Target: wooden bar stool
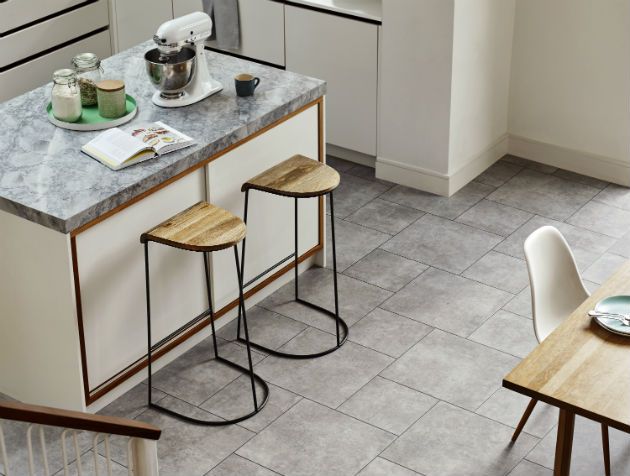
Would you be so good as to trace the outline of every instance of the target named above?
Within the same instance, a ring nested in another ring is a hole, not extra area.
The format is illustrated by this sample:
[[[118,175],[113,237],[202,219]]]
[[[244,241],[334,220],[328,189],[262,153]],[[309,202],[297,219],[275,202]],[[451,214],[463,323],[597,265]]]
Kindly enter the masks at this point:
[[[141,235],[140,241],[144,244],[148,343],[148,402],[149,406],[186,421],[193,423],[212,426],[220,426],[240,422],[256,414],[264,407],[268,399],[269,389],[264,380],[254,373],[244,301],[242,277],[237,245],[246,236],[246,227],[243,221],[226,210],[205,202],[201,202],[172,217],[151,230]],[[152,353],[173,337],[190,328],[209,316],[211,326],[215,358],[219,362],[250,376],[254,408],[252,412],[232,420],[210,421],[197,419],[181,414],[152,402]],[[208,309],[157,343],[152,345],[151,331],[150,282],[149,263],[149,241],[189,251],[199,252],[203,253]],[[239,290],[239,321],[242,314],[249,368],[243,367],[220,356],[218,350],[214,321],[214,314],[211,293],[211,287],[208,263],[208,253],[222,250],[233,247]],[[255,386],[257,381],[263,389],[263,398],[259,404]]]
[[[348,327],[344,320],[339,316],[339,305],[337,275],[333,192],[340,183],[340,176],[336,170],[318,161],[300,155],[296,155],[291,158],[282,162],[251,179],[242,185],[242,191],[245,192],[244,221],[247,222],[249,195],[250,190],[256,190],[280,196],[290,197],[294,198],[294,230],[295,252],[272,266],[245,284],[246,287],[291,258],[294,258],[295,268],[295,301],[321,312],[335,320],[336,330],[336,345],[316,353],[306,354],[298,354],[283,352],[252,342],[252,346],[270,354],[282,357],[297,359],[316,358],[330,353],[341,347],[346,341],[348,334]],[[299,256],[298,240],[299,232],[298,209],[298,199],[324,196],[329,195],[330,201],[333,266],[334,304],[334,312],[299,298],[298,264]],[[245,250],[246,241],[244,237],[242,247],[241,276],[244,276]],[[239,310],[237,330],[237,340],[244,341],[240,334],[241,315]]]

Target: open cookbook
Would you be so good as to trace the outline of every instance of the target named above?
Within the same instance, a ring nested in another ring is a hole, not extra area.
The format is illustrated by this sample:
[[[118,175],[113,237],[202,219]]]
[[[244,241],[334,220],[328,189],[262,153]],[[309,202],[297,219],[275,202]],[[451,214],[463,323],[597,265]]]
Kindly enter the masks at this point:
[[[118,170],[189,146],[194,144],[194,140],[161,122],[156,122],[138,126],[126,131],[116,128],[109,129],[100,134],[82,147],[81,150],[88,155],[114,170]]]

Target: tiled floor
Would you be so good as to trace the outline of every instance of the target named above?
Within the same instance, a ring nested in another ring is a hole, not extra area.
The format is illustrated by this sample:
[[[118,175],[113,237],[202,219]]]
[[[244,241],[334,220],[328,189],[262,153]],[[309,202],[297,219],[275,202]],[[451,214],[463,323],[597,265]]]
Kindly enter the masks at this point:
[[[269,405],[258,416],[229,428],[215,429],[185,424],[144,407],[145,386],[140,385],[105,409],[102,413],[137,418],[159,425],[164,431],[159,447],[162,474],[169,476],[285,475],[438,476],[550,476],[553,463],[557,410],[539,403],[517,444],[509,445],[510,436],[529,399],[501,388],[501,378],[536,345],[532,327],[528,280],[521,246],[530,231],[549,223],[559,228],[572,246],[589,288],[597,287],[630,253],[630,190],[518,158],[506,157],[448,200],[374,179],[371,169],[335,159],[329,160],[343,175],[335,202],[342,314],[351,326],[349,342],[339,351],[317,360],[291,361],[255,353],[256,370],[271,386]],[[211,362],[212,344],[207,340],[161,371],[155,378],[156,396],[164,405],[182,408],[209,417],[230,418],[249,409],[248,380]],[[255,339],[275,348],[309,352],[333,343],[331,321],[291,301],[292,285],[285,286],[250,312],[251,331]],[[572,475],[594,476],[604,474],[599,426],[578,418]],[[303,296],[330,307],[332,292],[330,269],[309,270],[301,281]],[[630,463],[630,437],[611,429],[613,474],[625,474]],[[244,348],[232,342],[235,328],[230,324],[220,331],[220,352],[243,360]],[[113,452],[123,471],[123,442],[115,441]],[[9,444],[19,433],[10,429]]]

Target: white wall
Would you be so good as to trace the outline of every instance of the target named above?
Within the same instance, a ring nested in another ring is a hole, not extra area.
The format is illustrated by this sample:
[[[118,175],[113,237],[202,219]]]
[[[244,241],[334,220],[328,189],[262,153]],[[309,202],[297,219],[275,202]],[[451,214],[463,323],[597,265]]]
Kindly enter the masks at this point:
[[[529,158],[613,180],[630,161],[630,0],[517,0],[512,67],[509,115],[509,131],[515,138],[511,142],[511,151]],[[627,168],[624,175],[630,179]]]
[[[376,172],[378,177],[442,195],[451,195],[507,152],[507,112],[515,0],[383,0],[383,22],[381,44],[379,96],[379,134]]]
[[[454,29],[449,150],[448,174],[451,178],[457,174],[462,174],[453,190],[464,184],[506,153],[507,147],[509,87],[515,5],[515,0],[455,0]]]
[[[378,153],[376,167],[377,175],[411,186],[415,186],[419,176],[424,177],[427,190],[443,181],[448,171],[448,156],[454,4],[453,0],[383,0],[383,26],[380,40]],[[437,183],[431,183],[432,176]]]

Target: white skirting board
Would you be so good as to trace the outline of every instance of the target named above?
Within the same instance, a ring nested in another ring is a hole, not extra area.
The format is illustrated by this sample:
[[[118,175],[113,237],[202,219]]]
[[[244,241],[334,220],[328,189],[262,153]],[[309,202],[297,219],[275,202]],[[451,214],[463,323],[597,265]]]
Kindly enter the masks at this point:
[[[510,135],[508,149],[509,154],[595,178],[630,187],[630,157],[627,161],[595,154],[589,152],[576,150],[515,135]]]
[[[369,167],[375,167],[376,157],[366,154],[341,147],[331,144],[327,144],[327,149],[326,153],[331,156]]]
[[[506,133],[472,160],[467,161],[466,165],[449,174],[445,174],[389,159],[382,157],[376,157],[376,174],[378,178],[439,195],[450,196],[474,179],[508,152],[508,137]]]

